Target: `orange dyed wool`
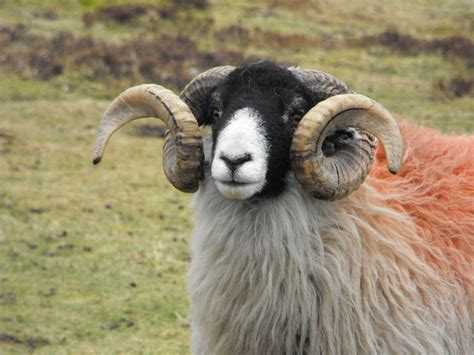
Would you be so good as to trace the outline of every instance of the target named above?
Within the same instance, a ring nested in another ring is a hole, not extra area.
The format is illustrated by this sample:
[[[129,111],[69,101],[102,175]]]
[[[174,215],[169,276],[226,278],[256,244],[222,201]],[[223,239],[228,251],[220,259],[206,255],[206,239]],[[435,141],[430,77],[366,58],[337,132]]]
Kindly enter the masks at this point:
[[[403,211],[411,217],[415,224],[419,235],[425,241],[428,247],[419,248],[414,244],[414,249],[420,252],[433,265],[447,276],[461,281],[472,298],[474,294],[474,137],[444,135],[433,129],[417,127],[407,123],[401,123],[401,130],[404,138],[406,151],[401,170],[397,175],[392,175],[387,171],[385,154],[381,146],[377,148],[374,166],[367,182],[378,190],[384,198],[386,204],[396,210]]]

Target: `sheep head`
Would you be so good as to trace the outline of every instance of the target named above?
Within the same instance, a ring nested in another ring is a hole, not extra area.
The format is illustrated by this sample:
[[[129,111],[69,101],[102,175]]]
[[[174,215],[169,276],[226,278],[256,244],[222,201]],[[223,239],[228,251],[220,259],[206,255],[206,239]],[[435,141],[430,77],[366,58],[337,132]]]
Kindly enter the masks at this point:
[[[199,75],[188,84],[179,96],[158,85],[142,85],[128,89],[113,101],[105,113],[98,128],[93,157],[94,164],[100,162],[108,139],[119,128],[134,119],[145,117],[161,118],[169,130],[165,140],[163,165],[166,176],[173,186],[184,192],[196,192],[203,177],[204,162],[203,145],[199,126],[211,125],[213,138],[211,174],[219,191],[229,199],[248,199],[256,196],[265,197],[278,194],[284,189],[287,173],[292,168],[298,181],[316,198],[332,200],[342,198],[359,187],[369,172],[375,147],[372,135],[379,139],[386,151],[388,168],[393,174],[399,170],[403,155],[403,142],[396,122],[388,111],[372,99],[353,93],[343,82],[331,75],[319,71],[285,68],[269,62],[262,62],[238,67],[224,66],[211,69]]]

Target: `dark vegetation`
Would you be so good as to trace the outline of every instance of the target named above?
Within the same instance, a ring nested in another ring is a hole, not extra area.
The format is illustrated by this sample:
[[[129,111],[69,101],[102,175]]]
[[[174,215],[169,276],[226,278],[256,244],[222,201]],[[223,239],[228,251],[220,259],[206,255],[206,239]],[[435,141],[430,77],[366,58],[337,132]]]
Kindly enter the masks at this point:
[[[172,0],[170,6],[160,7],[149,4],[128,4],[99,7],[94,11],[85,13],[82,19],[87,28],[98,22],[112,22],[122,25],[138,25],[146,30],[145,34],[132,39],[124,40],[116,44],[95,37],[78,35],[68,31],[61,31],[50,37],[41,36],[32,31],[29,26],[21,23],[11,26],[0,27],[0,66],[18,74],[27,79],[49,80],[60,75],[74,72],[75,78],[80,77],[89,81],[101,81],[111,79],[125,79],[144,82],[159,82],[164,85],[180,89],[198,73],[213,66],[228,64],[237,64],[257,59],[243,55],[242,51],[230,50],[224,47],[207,50],[201,50],[192,35],[207,34],[214,21],[210,18],[197,19],[192,9],[203,10],[208,6],[207,1],[203,0],[186,1]],[[177,21],[184,24],[172,33],[161,29],[162,22],[173,23]],[[135,23],[140,18],[143,22]]]
[[[251,31],[239,25],[234,25],[217,31],[215,36],[217,41],[221,43],[230,42],[247,43],[249,42],[264,45],[268,45],[281,48],[302,49],[313,47],[325,48],[328,49],[334,47],[365,47],[382,46],[398,52],[404,55],[417,55],[421,53],[433,53],[441,54],[449,60],[461,59],[465,61],[469,67],[474,68],[474,45],[473,41],[466,37],[461,35],[429,39],[417,38],[410,35],[401,33],[397,30],[388,30],[376,35],[369,35],[358,37],[353,37],[349,36],[341,40],[333,36],[328,35],[320,37],[311,36],[306,34],[284,34],[277,32],[269,31],[265,31],[257,27]]]
[[[171,2],[171,6],[161,7],[149,4],[132,4],[114,5],[101,7],[94,11],[85,13],[83,16],[83,20],[86,25],[90,26],[97,22],[113,22],[121,24],[127,24],[140,17],[147,17],[151,20],[176,20],[180,11],[188,11],[193,9],[204,10],[208,5],[207,0],[173,0]]]
[[[474,44],[469,38],[459,35],[440,38],[420,39],[407,34],[400,33],[398,30],[388,30],[377,35],[364,36],[354,41],[357,45],[366,46],[381,45],[397,51],[403,54],[414,55],[424,52],[441,54],[449,59],[454,58],[459,58],[465,60],[470,67],[474,69]]]
[[[304,50],[311,47],[329,48],[335,45],[335,40],[332,36],[316,37],[303,34],[284,34],[272,31],[266,31],[258,27],[256,27],[251,31],[239,25],[233,25],[216,32],[215,37],[218,42],[222,44],[227,43],[241,43],[242,45],[249,42],[255,45],[268,46],[279,48],[284,48],[298,51],[299,50]]]
[[[15,137],[14,135],[6,132],[0,132],[0,153],[6,153],[10,152],[11,147],[14,141]]]
[[[92,37],[79,37],[67,31],[61,32],[50,38],[39,36],[30,32],[27,26],[20,24],[12,27],[0,27],[0,45],[3,49],[0,55],[0,65],[16,72],[28,78],[34,78],[42,80],[48,80],[65,72],[75,70],[82,74],[88,80],[99,80],[109,77],[117,79],[128,78],[151,82],[157,82],[177,88],[182,88],[196,74],[210,67],[225,64],[232,64],[237,65],[249,59],[240,53],[235,51],[222,49],[211,51],[200,51],[195,42],[188,38],[178,35],[157,34],[151,39],[142,39],[138,38],[126,41],[116,45],[107,43]]]
[[[208,7],[209,3],[208,0],[173,0],[171,1],[174,6],[181,7],[190,8],[194,8],[202,10]]]
[[[449,98],[461,97],[467,95],[472,95],[474,90],[474,77],[468,77],[468,78],[458,75],[451,79],[445,80],[440,80],[438,83],[438,88]]]
[[[26,346],[30,351],[34,351],[36,348],[50,344],[49,340],[41,338],[29,338],[21,339],[16,336],[13,335],[8,333],[0,333],[0,344],[5,343],[20,345]]]
[[[253,43],[257,45],[265,45],[277,48],[287,48],[296,51],[303,51],[311,47],[329,49],[337,47],[364,47],[383,46],[404,55],[414,56],[424,53],[440,54],[448,60],[463,60],[469,68],[474,68],[474,43],[468,38],[460,35],[441,38],[422,39],[401,33],[396,30],[388,30],[376,35],[356,37],[348,37],[342,40],[330,35],[316,37],[303,34],[285,34],[269,31],[265,31],[257,27],[251,31],[239,25],[233,25],[215,32],[215,37],[219,44],[238,43],[242,45],[246,43]],[[454,98],[472,94],[474,77],[465,77],[458,74],[451,78],[438,81],[433,84],[436,89],[440,89],[447,98]]]
[[[99,39],[88,36],[79,36],[67,31],[59,32],[50,39],[31,32],[28,26],[22,24],[0,27],[0,65],[29,79],[49,80],[62,74],[73,71],[87,80],[122,79],[126,78],[136,81],[157,82],[180,89],[196,74],[210,67],[227,64],[238,64],[259,59],[245,54],[239,49],[249,44],[302,51],[308,48],[361,47],[383,46],[405,55],[417,55],[421,53],[439,53],[449,60],[464,60],[470,69],[474,67],[474,43],[468,38],[460,35],[441,38],[419,38],[391,29],[378,34],[356,37],[336,38],[332,36],[311,36],[307,34],[285,34],[256,27],[252,29],[234,25],[213,31],[213,20],[209,18],[199,21],[191,15],[190,9],[204,10],[208,5],[207,1],[201,0],[190,1],[172,0],[169,6],[161,7],[149,4],[128,4],[99,7],[95,11],[84,13],[83,20],[86,26],[92,26],[97,22],[114,22],[120,24],[130,24],[138,18],[146,17],[145,22],[151,26],[147,37],[129,39],[117,44],[111,44]],[[455,74],[452,79],[446,79],[435,82],[433,86],[450,98],[467,95],[472,92],[472,79]],[[211,32],[218,45],[212,50],[201,50],[192,34],[198,32],[205,34]],[[185,26],[176,34],[168,34],[155,25],[161,21],[174,21],[178,18],[184,19]],[[288,6],[287,1],[273,1],[269,7]]]
[[[149,4],[133,4],[115,5],[102,7],[94,11],[85,13],[83,16],[83,20],[86,25],[90,26],[97,22],[114,22],[120,24],[128,24],[141,17],[147,17],[152,20],[176,20],[180,11],[186,11],[194,9],[204,10],[207,6],[207,1],[203,0],[188,1],[180,0],[173,0],[171,6],[165,7],[161,7]]]
[[[403,34],[396,30],[389,30],[377,35],[365,36],[354,41],[355,45],[366,46],[380,45],[391,49],[405,55],[418,55],[421,53],[430,53],[441,54],[448,60],[463,60],[470,69],[474,69],[474,43],[469,38],[459,35],[440,38],[420,39],[407,34]],[[474,76],[464,76],[456,73],[453,77],[443,79],[433,83],[434,88],[440,90],[444,96],[451,99],[473,94]]]
[[[86,25],[91,25],[95,22],[100,21],[113,21],[119,23],[126,23],[137,17],[144,15],[151,12],[155,12],[161,16],[163,11],[164,16],[164,10],[160,10],[159,8],[152,5],[144,4],[140,4],[136,5],[132,4],[126,4],[124,5],[117,5],[102,7],[97,10],[92,12],[88,12],[83,15],[83,20]]]

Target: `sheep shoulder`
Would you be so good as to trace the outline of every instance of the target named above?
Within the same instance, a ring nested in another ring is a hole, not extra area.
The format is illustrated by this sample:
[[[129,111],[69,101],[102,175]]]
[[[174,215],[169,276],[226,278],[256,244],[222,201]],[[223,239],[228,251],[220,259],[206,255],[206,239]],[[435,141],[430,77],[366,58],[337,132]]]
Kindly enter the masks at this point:
[[[390,175],[385,168],[385,154],[380,146],[376,152],[374,166],[367,180],[367,184],[377,189],[383,199],[380,203],[405,213],[412,219],[420,237],[411,240],[414,248],[424,256],[425,260],[452,279],[461,280],[471,299],[474,300],[474,217],[474,136],[450,136],[433,129],[418,127],[406,122],[401,122],[401,130],[405,142],[406,152],[401,170],[397,175]]]

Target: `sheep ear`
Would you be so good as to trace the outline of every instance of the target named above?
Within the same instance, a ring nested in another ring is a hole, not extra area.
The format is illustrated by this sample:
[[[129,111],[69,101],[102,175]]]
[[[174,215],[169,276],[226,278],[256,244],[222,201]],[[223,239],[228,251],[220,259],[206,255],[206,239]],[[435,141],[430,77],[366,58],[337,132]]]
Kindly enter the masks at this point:
[[[195,77],[182,91],[179,96],[189,107],[196,118],[200,126],[211,122],[208,111],[209,107],[210,96],[219,84],[220,85],[235,68],[232,66],[220,66],[208,70]]]

